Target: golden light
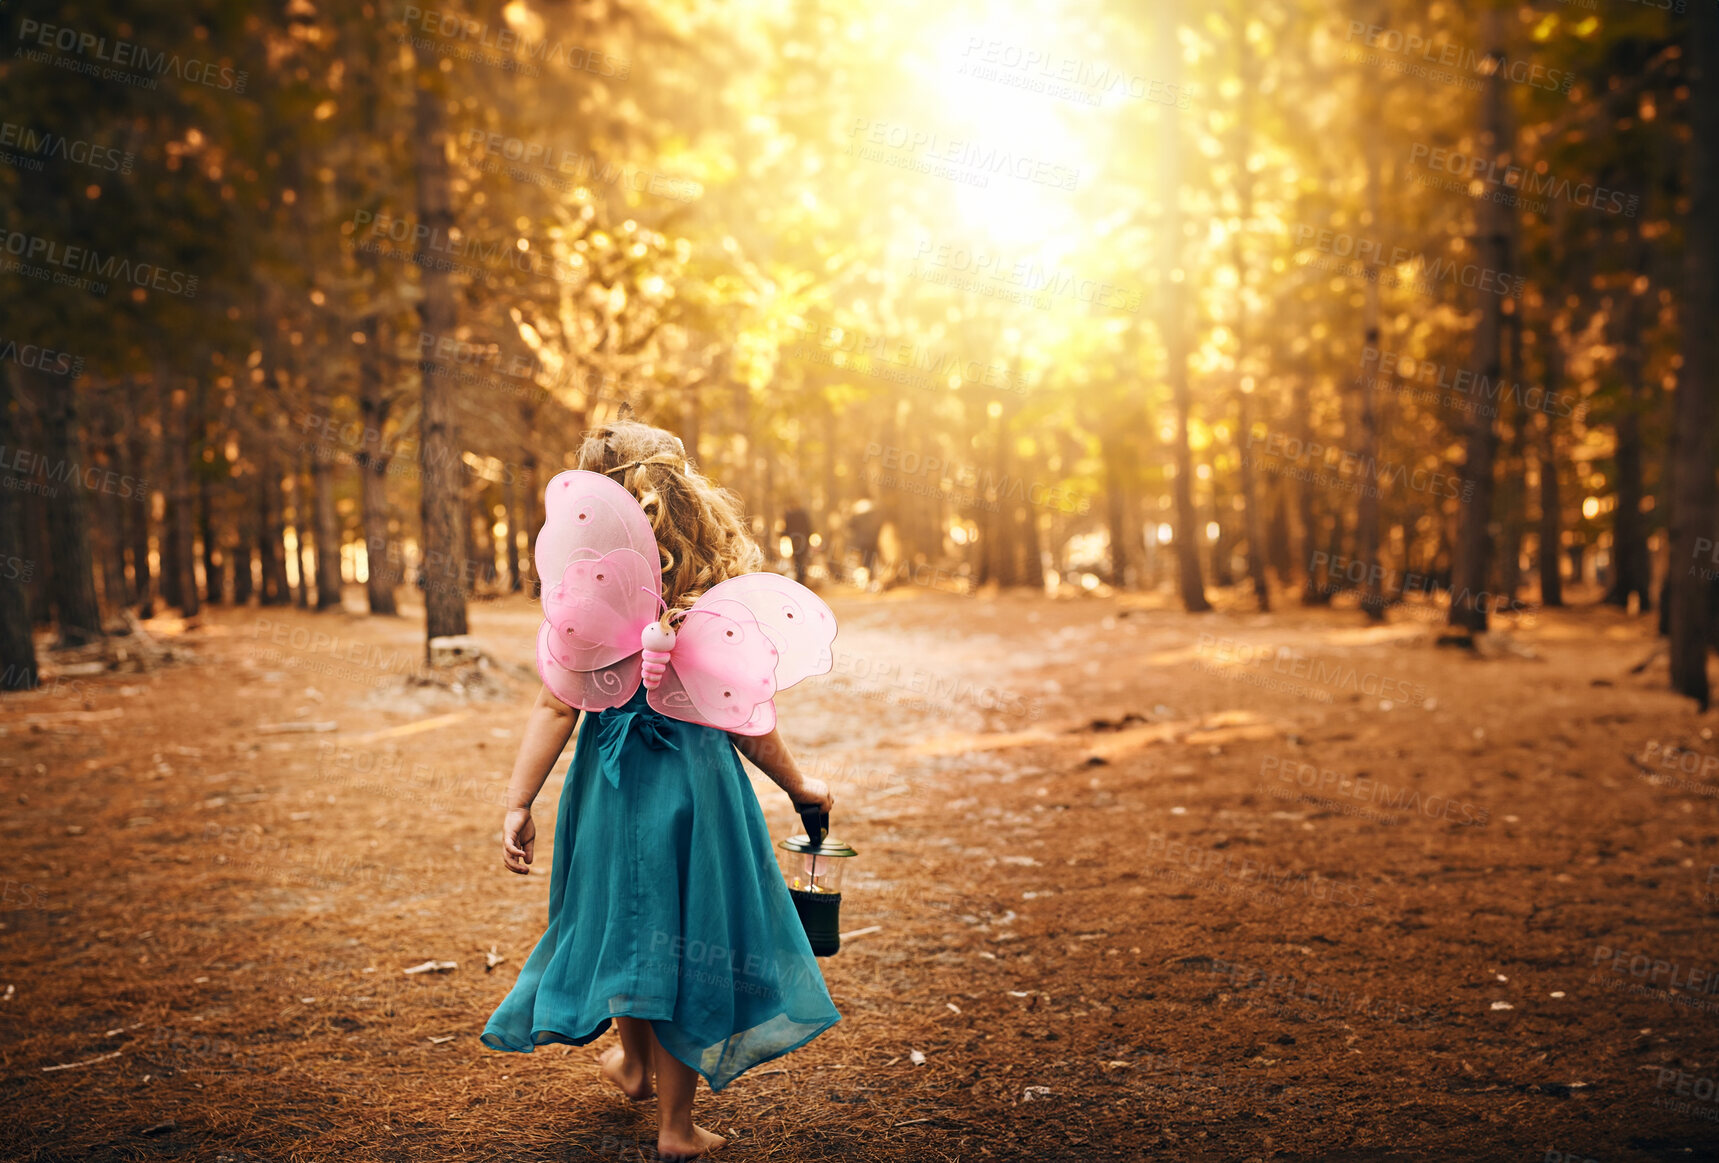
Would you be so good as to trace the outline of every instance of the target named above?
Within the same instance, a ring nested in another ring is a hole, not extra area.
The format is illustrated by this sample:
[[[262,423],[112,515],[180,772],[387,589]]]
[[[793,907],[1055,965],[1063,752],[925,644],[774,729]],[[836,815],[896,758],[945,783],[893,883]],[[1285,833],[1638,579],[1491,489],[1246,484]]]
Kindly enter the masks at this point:
[[[1173,528],[1170,523],[1165,522],[1157,524],[1156,533],[1158,542],[1162,544],[1171,544],[1173,537]]]
[[[1594,496],[1587,496],[1582,503],[1582,512],[1584,517],[1591,519],[1597,516],[1600,510],[1600,502],[1598,498]]]
[[[901,148],[882,148],[879,164],[910,166],[947,188],[954,222],[971,245],[995,244],[1009,260],[1052,271],[1062,266],[1090,228],[1078,212],[1076,198],[1098,178],[1102,153],[1073,133],[1073,127],[1092,123],[1075,107],[1021,85],[1034,74],[1010,53],[1015,47],[1041,49],[1058,38],[1056,21],[1034,13],[992,8],[978,36],[969,12],[948,11],[924,39],[931,50],[903,64],[926,88],[926,101],[898,106],[908,113],[878,112],[875,125],[855,140],[857,145],[902,141]],[[888,132],[876,132],[887,120]]]
[[[1217,541],[1221,531],[1219,524],[1215,521],[1206,523],[1206,536],[1209,541]]]

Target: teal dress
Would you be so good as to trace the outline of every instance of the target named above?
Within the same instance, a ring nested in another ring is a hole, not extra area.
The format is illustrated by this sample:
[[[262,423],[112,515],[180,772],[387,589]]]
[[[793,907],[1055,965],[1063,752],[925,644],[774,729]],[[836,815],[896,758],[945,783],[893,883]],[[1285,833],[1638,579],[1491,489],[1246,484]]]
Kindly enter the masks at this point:
[[[524,1053],[548,1043],[587,1044],[601,1035],[618,1015],[650,1020],[662,1046],[720,1090],[746,1070],[801,1046],[840,1020],[776,863],[764,816],[737,754],[725,732],[664,717],[648,707],[643,688],[624,707],[584,716],[557,813],[547,930],[481,1035],[485,1046]]]

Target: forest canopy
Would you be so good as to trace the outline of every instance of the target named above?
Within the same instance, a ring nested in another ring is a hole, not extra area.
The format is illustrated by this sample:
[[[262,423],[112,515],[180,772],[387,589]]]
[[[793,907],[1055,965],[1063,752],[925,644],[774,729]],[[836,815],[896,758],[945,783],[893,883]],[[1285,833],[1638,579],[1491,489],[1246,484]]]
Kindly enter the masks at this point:
[[[352,585],[375,614],[423,601],[427,638],[464,633],[468,600],[535,587],[530,557],[547,478],[571,464],[581,434],[626,409],[678,433],[700,467],[739,495],[774,567],[833,583],[1082,591],[1171,587],[1182,605],[1354,604],[1358,620],[1429,610],[1460,638],[1578,593],[1651,617],[1670,638],[1673,685],[1705,705],[1709,584],[1719,566],[1714,495],[1716,14],[1709,3],[1200,2],[712,3],[245,4],[199,0],[155,8],[23,1],[4,9],[0,375],[0,579],[7,686],[35,685],[33,626],[72,646],[116,633],[123,614],[255,601],[335,608]]]

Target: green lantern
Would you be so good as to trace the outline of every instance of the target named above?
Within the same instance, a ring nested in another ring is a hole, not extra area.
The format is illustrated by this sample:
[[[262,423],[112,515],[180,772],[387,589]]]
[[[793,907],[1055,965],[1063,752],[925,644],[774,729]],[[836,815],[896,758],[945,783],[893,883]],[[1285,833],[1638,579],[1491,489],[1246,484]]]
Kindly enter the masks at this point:
[[[828,814],[814,806],[799,809],[805,832],[779,841],[782,869],[799,917],[815,956],[835,955],[840,946],[841,879],[847,861],[857,855],[856,849],[828,835]]]

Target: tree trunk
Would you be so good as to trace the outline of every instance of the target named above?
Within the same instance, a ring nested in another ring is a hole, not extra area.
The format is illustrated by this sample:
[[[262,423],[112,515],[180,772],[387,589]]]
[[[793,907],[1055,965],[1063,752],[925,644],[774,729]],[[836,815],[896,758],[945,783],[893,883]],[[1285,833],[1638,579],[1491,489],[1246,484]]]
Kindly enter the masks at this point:
[[[207,473],[199,470],[197,482],[198,513],[205,581],[204,599],[211,604],[223,604],[226,599],[226,588],[223,578],[224,554],[219,546],[213,510],[214,504],[210,479]]]
[[[305,455],[302,448],[296,459],[291,477],[292,489],[292,526],[295,538],[294,545],[298,581],[294,593],[294,603],[298,609],[310,609],[310,592],[313,581],[311,558],[311,500],[308,495]]]
[[[29,690],[37,686],[39,676],[26,586],[39,565],[25,543],[19,491],[0,487],[0,690]],[[0,449],[11,450],[18,447],[13,376],[22,372],[15,367],[11,376],[0,368]]]
[[[1271,489],[1272,500],[1266,534],[1268,560],[1281,588],[1287,589],[1294,581],[1294,561],[1287,501],[1284,485],[1280,482]]]
[[[1232,563],[1234,548],[1239,538],[1229,517],[1236,511],[1228,502],[1223,490],[1224,479],[1217,473],[1215,464],[1208,464],[1211,474],[1211,511],[1208,526],[1215,526],[1218,531],[1217,538],[1213,539],[1208,552],[1208,562],[1213,584],[1221,588],[1228,588],[1236,584]]]
[[[1333,593],[1329,553],[1325,554],[1322,562],[1318,541],[1323,528],[1316,507],[1316,498],[1312,480],[1298,479],[1291,485],[1296,491],[1298,516],[1301,529],[1301,567],[1304,572],[1304,582],[1300,601],[1303,606],[1329,606]],[[1313,434],[1310,397],[1309,374],[1297,376],[1293,409],[1299,419],[1298,436],[1304,449],[1312,446]]]
[[[178,393],[170,387],[171,378],[164,368],[158,367],[154,379],[162,400],[161,433],[162,466],[166,470],[163,485],[163,520],[158,543],[158,577],[161,596],[166,607],[183,611],[182,574],[179,568],[179,548],[183,516],[178,504],[177,471],[185,453],[179,441]]]
[[[1493,417],[1476,408],[1471,418],[1462,473],[1462,491],[1448,624],[1477,633],[1487,630],[1487,613],[1477,596],[1486,589],[1492,545],[1490,531],[1494,485],[1494,468],[1498,439]],[[1486,5],[1482,30],[1493,69],[1486,79],[1482,101],[1483,119],[1477,152],[1504,172],[1513,163],[1514,135],[1506,86],[1508,57],[1503,12],[1497,4]],[[1511,213],[1501,202],[1485,197],[1477,202],[1475,249],[1479,266],[1495,272],[1511,271]],[[1475,333],[1471,363],[1483,383],[1497,384],[1502,373],[1504,313],[1501,295],[1482,292],[1481,317]]]
[[[1360,608],[1369,623],[1385,621],[1385,602],[1382,590],[1383,572],[1379,560],[1380,500],[1377,462],[1380,446],[1374,375],[1364,374],[1356,378],[1361,442],[1359,492],[1356,511],[1357,557],[1365,574]],[[1368,230],[1377,233],[1382,229],[1380,189],[1380,159],[1376,132],[1382,119],[1376,78],[1363,78],[1363,158]],[[1363,351],[1379,351],[1382,334],[1378,279],[1367,279],[1364,291]]]
[[[62,646],[74,646],[100,640],[103,634],[94,577],[84,479],[75,470],[85,464],[77,418],[75,387],[64,378],[21,367],[13,369],[32,384],[42,422],[44,459],[63,476],[59,484],[47,491],[44,506],[52,568],[51,597]]]
[[[153,492],[145,430],[140,417],[134,415],[126,440],[128,472],[140,482],[141,496],[126,510],[133,570],[132,590],[140,618],[148,619],[154,616],[155,587],[150,556],[150,525],[153,515]]]
[[[321,611],[341,606],[343,581],[341,565],[342,531],[334,494],[332,467],[328,458],[319,454],[312,457],[312,473],[315,495],[316,549],[316,610]]]
[[[1627,288],[1628,305],[1618,312],[1618,327],[1613,337],[1618,345],[1617,372],[1621,384],[1614,423],[1615,445],[1616,505],[1613,522],[1612,577],[1603,601],[1627,610],[1631,594],[1637,595],[1639,613],[1651,612],[1651,567],[1641,506],[1644,493],[1640,412],[1644,405],[1642,337],[1645,313],[1640,295]],[[1649,256],[1646,245],[1636,247],[1637,263],[1632,270],[1643,270]]]
[[[124,507],[134,501],[122,497],[118,488],[103,488],[94,497],[99,535],[96,539],[100,562],[104,616],[111,619],[119,617],[132,600],[125,570],[126,537]],[[112,473],[114,480],[123,481],[126,476],[120,457],[111,410],[102,406],[102,419],[98,422],[100,462],[105,470]]]
[[[1247,13],[1245,4],[1236,14],[1234,42],[1238,58],[1239,91],[1235,158],[1237,174],[1238,213],[1241,229],[1234,233],[1234,258],[1237,274],[1236,365],[1238,378],[1236,438],[1240,443],[1238,482],[1241,498],[1247,570],[1252,583],[1258,610],[1264,612],[1270,609],[1269,587],[1266,575],[1264,535],[1251,460],[1246,454],[1246,441],[1251,432],[1251,408],[1254,380],[1247,370],[1248,343],[1247,272],[1245,241],[1253,230],[1253,181],[1249,163],[1252,147],[1252,98],[1256,88],[1253,51],[1246,37]]]
[[[1686,33],[1691,134],[1688,148],[1689,208],[1685,221],[1684,294],[1680,309],[1682,364],[1674,400],[1677,438],[1672,467],[1672,547],[1670,575],[1670,667],[1672,688],[1696,700],[1703,712],[1709,704],[1707,657],[1710,627],[1706,570],[1710,570],[1714,536],[1715,490],[1712,426],[1714,393],[1719,389],[1719,336],[1712,325],[1719,311],[1719,167],[1719,6],[1700,2],[1690,6]]]
[[[504,511],[504,526],[505,530],[504,557],[507,574],[507,592],[520,593],[524,585],[520,570],[520,556],[518,540],[519,524],[519,507],[514,475],[510,466],[504,473],[502,488],[502,504]]]
[[[292,597],[285,561],[284,523],[285,501],[280,466],[269,438],[265,436],[265,446],[262,454],[258,499],[260,581],[262,588],[260,604],[270,606],[290,604]]]
[[[983,562],[980,582],[992,581],[1005,589],[1019,584],[1019,553],[1015,537],[1017,526],[1013,512],[1013,501],[1008,496],[1010,461],[1009,454],[1009,427],[1012,411],[1006,408],[998,417],[994,432],[992,478],[981,494],[986,518],[982,534]]]
[[[1199,549],[1201,532],[1193,494],[1194,468],[1190,437],[1192,403],[1188,377],[1189,346],[1186,314],[1189,280],[1173,281],[1172,274],[1184,272],[1183,217],[1181,205],[1183,135],[1178,115],[1162,105],[1154,109],[1162,142],[1163,252],[1159,265],[1156,304],[1167,360],[1167,372],[1176,422],[1173,451],[1174,473],[1172,484],[1174,520],[1173,547],[1177,559],[1179,591],[1185,610],[1199,613],[1213,608],[1205,596]],[[1173,87],[1181,83],[1182,57],[1178,38],[1182,4],[1175,0],[1165,0],[1156,7],[1158,21],[1155,69]]]
[[[431,639],[468,633],[463,577],[465,570],[464,538],[460,524],[464,514],[460,445],[449,377],[436,376],[429,362],[421,364],[420,445],[424,591],[426,614],[426,660]],[[432,244],[444,244],[454,223],[450,200],[443,85],[439,69],[441,58],[433,45],[422,39],[416,43],[415,155],[419,227]],[[453,335],[457,319],[455,291],[449,272],[441,268],[434,253],[423,253],[419,262],[421,297],[418,306],[422,330],[436,336]]]
[[[241,514],[236,522],[235,543],[232,548],[232,604],[241,609],[248,605],[253,593],[253,546],[255,542],[253,519],[243,514],[250,512],[249,505],[241,506]]]
[[[1126,493],[1123,474],[1126,461],[1123,441],[1112,433],[1101,440],[1101,450],[1104,463],[1107,512],[1107,528],[1110,547],[1110,584],[1117,589],[1128,588],[1130,573],[1130,542],[1126,512]]]
[[[1527,428],[1531,420],[1527,409],[1517,405],[1509,410],[1510,437],[1505,451],[1501,491],[1496,508],[1500,515],[1500,544],[1497,554],[1494,608],[1512,608],[1521,586],[1521,552],[1527,522],[1526,459]],[[1512,372],[1511,380],[1519,382],[1520,377]]]
[[[194,449],[196,505],[204,575],[204,599],[207,603],[220,604],[226,599],[222,575],[225,558],[216,529],[212,482],[211,476],[217,462],[212,457],[205,459],[205,453],[212,451],[211,428],[209,413],[209,384],[200,378],[197,399],[197,439]]]
[[[476,482],[467,516],[469,573],[468,584],[474,590],[480,582],[487,586],[493,584],[496,576],[494,522],[491,485],[480,477]]]
[[[538,532],[543,522],[542,501],[546,488],[537,453],[529,445],[521,461],[522,494],[521,507],[523,528],[526,536],[525,555],[522,568],[530,583],[523,590],[533,600],[539,599],[541,588],[537,577],[535,561],[535,548]]]
[[[364,438],[356,459],[360,474],[360,504],[367,563],[366,597],[371,615],[397,615],[395,589],[400,579],[398,546],[390,534],[386,483],[392,459],[386,430],[393,402],[387,392],[383,360],[381,326],[373,312],[364,316],[359,329],[365,338],[360,357],[359,405]]]
[[[1539,477],[1538,568],[1540,587],[1540,604],[1546,608],[1562,607],[1561,572],[1561,541],[1560,502],[1554,413],[1544,410],[1539,419]],[[1555,391],[1559,378],[1552,370],[1549,355],[1546,390],[1549,394]],[[1555,335],[1550,337],[1555,348],[1561,340]]]
[[[173,578],[177,600],[172,602],[186,618],[195,617],[201,608],[195,574],[195,547],[193,541],[193,507],[190,476],[192,445],[190,438],[190,393],[184,389],[175,389],[168,394],[173,426],[164,443],[168,455],[171,526],[168,549],[171,556],[162,563],[164,576]]]
[[[33,627],[45,630],[51,629],[54,623],[53,580],[54,571],[45,505],[22,504],[22,526],[26,560],[34,562],[36,567],[28,574],[28,612]],[[39,437],[32,441],[30,437],[25,437],[25,441],[40,445]],[[21,398],[26,388],[19,383]]]

